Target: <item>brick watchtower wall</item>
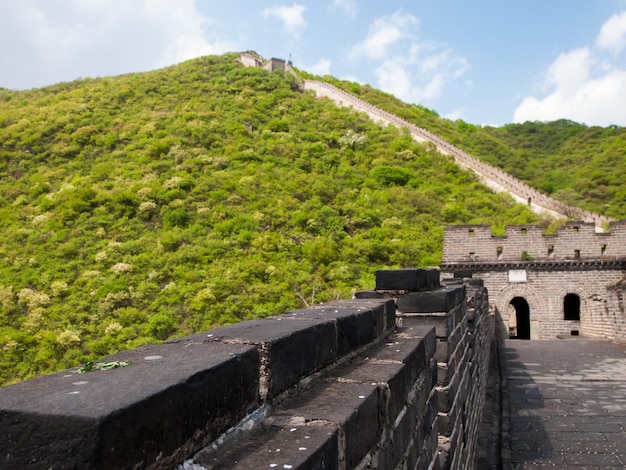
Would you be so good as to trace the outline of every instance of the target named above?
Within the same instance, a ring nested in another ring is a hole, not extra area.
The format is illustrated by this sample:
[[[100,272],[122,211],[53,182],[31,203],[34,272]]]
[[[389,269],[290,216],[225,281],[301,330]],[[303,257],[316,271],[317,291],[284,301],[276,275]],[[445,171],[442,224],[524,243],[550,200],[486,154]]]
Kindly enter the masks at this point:
[[[446,227],[444,242],[444,250],[441,268],[444,273],[482,278],[490,294],[492,312],[499,318],[499,331],[507,338],[516,322],[520,299],[528,304],[531,339],[549,339],[561,335],[577,334],[626,342],[626,331],[623,296],[626,267],[626,221],[610,223],[610,233],[596,233],[592,223],[571,222],[559,229],[555,235],[543,235],[540,227],[532,225],[507,226],[505,236],[493,236],[488,225]],[[569,314],[568,300],[579,301],[579,320]]]

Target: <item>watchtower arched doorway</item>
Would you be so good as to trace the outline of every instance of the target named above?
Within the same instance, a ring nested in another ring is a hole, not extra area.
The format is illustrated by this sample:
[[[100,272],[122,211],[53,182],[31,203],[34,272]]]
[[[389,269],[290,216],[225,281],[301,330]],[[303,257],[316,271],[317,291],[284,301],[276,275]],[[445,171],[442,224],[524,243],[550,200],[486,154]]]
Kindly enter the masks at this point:
[[[511,339],[530,339],[530,310],[528,302],[522,297],[514,297],[509,304],[509,334]]]
[[[564,320],[576,321],[580,321],[580,317],[581,301],[579,295],[572,293],[568,293],[563,300],[563,308]]]

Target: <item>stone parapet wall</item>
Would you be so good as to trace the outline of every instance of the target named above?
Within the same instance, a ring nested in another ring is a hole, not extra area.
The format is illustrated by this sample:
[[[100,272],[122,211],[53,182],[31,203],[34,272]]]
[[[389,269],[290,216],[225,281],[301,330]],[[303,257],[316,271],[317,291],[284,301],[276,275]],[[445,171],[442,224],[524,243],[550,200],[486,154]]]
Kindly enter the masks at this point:
[[[541,227],[536,225],[522,225],[506,226],[506,236],[493,236],[489,225],[467,225],[449,226],[445,228],[442,265],[476,262],[481,263],[498,262],[507,263],[525,261],[544,261],[548,262],[569,261],[577,262],[590,261],[609,261],[626,259],[626,220],[609,223],[609,231],[604,233],[596,233],[594,224],[582,222],[569,222],[558,229],[556,235],[543,235]]]
[[[403,327],[417,327],[434,326],[436,341],[437,380],[435,389],[438,396],[438,406],[436,426],[438,439],[437,460],[432,468],[451,469],[473,469],[478,456],[478,436],[480,431],[481,415],[485,403],[491,346],[494,338],[493,320],[489,312],[488,294],[480,281],[465,282],[458,280],[444,280],[442,287],[432,289],[424,288],[428,283],[426,274],[410,289],[412,269],[377,272],[376,295],[394,297],[397,307],[397,323]]]
[[[358,110],[367,114],[374,120],[399,127],[408,129],[409,133],[418,141],[433,143],[440,152],[454,157],[456,162],[461,166],[473,170],[483,182],[495,191],[507,191],[519,202],[527,204],[537,213],[549,215],[556,218],[563,218],[578,219],[592,223],[597,227],[601,227],[612,219],[607,217],[564,204],[538,191],[503,171],[483,162],[426,130],[366,102],[328,83],[311,80],[304,80],[304,88],[315,92],[317,96],[327,96],[341,106],[351,106]]]
[[[437,270],[396,270],[377,273],[377,290],[359,293],[358,298],[328,303],[266,319],[238,323],[161,344],[145,346],[110,357],[105,361],[133,361],[126,367],[80,374],[74,369],[0,388],[0,468],[158,469],[247,468],[339,469],[362,468],[466,468],[476,455],[477,431],[485,395],[486,370],[491,342],[485,292],[483,288],[466,289],[464,285],[441,286]],[[396,311],[396,301],[408,308]]]

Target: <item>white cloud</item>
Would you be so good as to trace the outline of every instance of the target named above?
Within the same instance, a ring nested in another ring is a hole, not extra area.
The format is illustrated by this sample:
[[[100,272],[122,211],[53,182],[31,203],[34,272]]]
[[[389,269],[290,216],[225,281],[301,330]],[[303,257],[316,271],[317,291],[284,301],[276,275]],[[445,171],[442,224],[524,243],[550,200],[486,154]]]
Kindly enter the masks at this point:
[[[585,84],[589,77],[591,65],[591,51],[587,48],[583,48],[573,50],[569,52],[560,54],[554,63],[548,68],[544,88],[548,89],[554,86],[564,94],[568,95],[574,93]]]
[[[465,59],[458,59],[446,64],[439,68],[425,72],[426,68],[417,59],[409,60],[405,57],[395,57],[383,62],[375,71],[379,86],[384,90],[407,102],[420,103],[437,100],[442,94],[444,89],[450,82],[464,74],[469,67]],[[431,58],[435,61],[447,54],[443,55],[437,58]]]
[[[452,51],[439,44],[420,41],[418,37],[419,19],[400,10],[392,15],[376,19],[369,27],[368,36],[349,51],[349,58],[354,62],[364,59],[372,62],[378,86],[383,90],[405,101],[416,103],[436,100],[441,96],[446,86],[466,73],[469,68],[468,60],[454,55]]]
[[[206,54],[221,53],[238,48],[232,42],[206,34],[210,21],[196,10],[194,0],[179,0],[175,2],[164,0],[145,0],[129,2],[125,0],[59,0],[52,2],[33,0],[21,0],[17,2],[0,2],[0,44],[14,44],[12,48],[4,47],[0,60],[0,86],[22,89],[88,76],[99,76],[152,69]]]
[[[447,113],[443,116],[444,118],[452,121],[456,121],[462,119],[465,113],[465,109],[463,108],[459,108]]]
[[[333,10],[339,9],[344,11],[345,14],[351,18],[355,18],[358,11],[358,8],[356,0],[333,0],[332,5],[331,3],[330,9]]]
[[[330,74],[330,68],[333,63],[329,60],[323,58],[315,64],[307,68],[310,73],[321,76]]]
[[[550,121],[564,118],[592,125],[608,126],[614,124],[626,126],[626,71],[615,58],[614,54],[619,53],[626,43],[626,11],[609,19],[602,27],[596,41],[595,47],[580,48],[560,54],[546,72],[542,89],[548,94],[542,97],[526,96],[515,110],[513,118],[514,122],[535,121]]]
[[[365,85],[365,82],[364,82],[358,77],[354,75],[343,75],[339,77],[337,77],[341,80],[356,83],[363,85]]]
[[[608,50],[616,54],[620,52],[626,45],[626,11],[613,15],[602,27],[596,42],[597,46]]]
[[[368,59],[383,59],[388,55],[391,48],[402,40],[413,37],[414,31],[419,25],[419,20],[411,14],[404,13],[400,10],[392,15],[376,19],[369,27],[368,36],[352,48],[349,55],[352,60],[357,60],[364,57]]]
[[[534,97],[526,97],[515,111],[514,122],[537,121],[551,121],[565,118],[591,125],[607,126],[614,124],[626,126],[626,111],[624,105],[626,101],[626,71],[616,70],[600,77],[589,80],[572,92],[566,93],[559,90],[542,99],[538,99]]]
[[[295,4],[290,7],[284,6],[279,6],[268,8],[263,11],[263,17],[266,18],[274,17],[280,20],[283,24],[284,32],[292,36],[299,37],[301,31],[305,29],[308,25],[307,21],[304,18],[304,14],[307,9],[304,5]]]

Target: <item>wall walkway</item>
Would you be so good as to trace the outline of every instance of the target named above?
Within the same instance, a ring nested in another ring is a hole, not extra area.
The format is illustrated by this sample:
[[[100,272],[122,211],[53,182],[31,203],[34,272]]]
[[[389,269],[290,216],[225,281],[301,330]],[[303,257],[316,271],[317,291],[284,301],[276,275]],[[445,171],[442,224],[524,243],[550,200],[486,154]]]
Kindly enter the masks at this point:
[[[416,141],[433,143],[441,153],[453,156],[457,164],[463,168],[468,168],[474,171],[482,182],[493,190],[498,192],[502,191],[507,192],[519,202],[529,205],[534,212],[543,215],[548,215],[558,219],[566,218],[594,223],[599,230],[612,219],[564,204],[532,188],[526,184],[502,171],[481,161],[426,130],[372,105],[328,83],[311,80],[304,80],[304,89],[313,91],[317,96],[330,98],[339,106],[351,107],[366,114],[375,121],[393,125],[400,128],[406,128]]]
[[[503,348],[504,373],[503,390],[509,405],[505,410],[504,419],[510,432],[506,444],[510,449],[503,468],[626,469],[626,347],[606,341],[581,338],[572,338],[565,340],[539,341],[507,340]]]

